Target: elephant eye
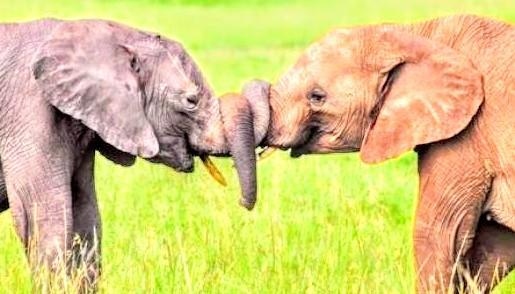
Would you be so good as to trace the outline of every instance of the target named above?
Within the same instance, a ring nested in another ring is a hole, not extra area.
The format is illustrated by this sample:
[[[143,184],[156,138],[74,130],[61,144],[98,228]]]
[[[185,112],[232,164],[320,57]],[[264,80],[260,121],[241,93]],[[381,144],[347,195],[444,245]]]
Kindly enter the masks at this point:
[[[139,61],[136,56],[132,56],[131,60],[130,61],[130,66],[131,68],[134,72],[139,73],[140,71],[140,66]]]
[[[325,91],[318,87],[315,87],[308,93],[307,97],[310,103],[314,105],[318,106],[322,105],[325,101],[327,95]]]

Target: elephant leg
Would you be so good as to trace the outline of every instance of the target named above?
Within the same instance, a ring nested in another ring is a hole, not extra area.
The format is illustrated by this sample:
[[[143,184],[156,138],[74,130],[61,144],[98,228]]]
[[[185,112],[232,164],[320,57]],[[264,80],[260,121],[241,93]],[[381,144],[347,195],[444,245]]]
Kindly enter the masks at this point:
[[[92,149],[86,152],[79,166],[74,173],[72,182],[73,200],[73,233],[78,239],[73,246],[74,263],[78,266],[85,266],[86,273],[85,282],[88,288],[95,287],[100,273],[100,255],[101,233],[101,222],[97,202],[94,181],[94,161],[95,151]]]
[[[9,202],[17,232],[25,246],[30,260],[36,266],[42,262],[46,262],[52,270],[57,269],[64,261],[71,239],[72,223],[71,194],[69,182],[71,178],[68,178],[68,183],[62,182],[61,176],[55,175],[49,177],[41,176],[31,175],[21,179],[16,180],[8,177],[7,187],[9,194]]]
[[[504,226],[492,220],[487,220],[487,217],[482,217],[479,222],[473,245],[467,254],[467,258],[469,263],[472,277],[477,277],[479,285],[483,291],[490,292],[511,270],[515,268],[515,232]]]
[[[482,207],[491,184],[491,176],[478,164],[465,160],[463,152],[453,152],[448,149],[442,153],[438,151],[430,152],[419,157],[420,193],[416,210],[414,233],[414,246],[417,274],[417,288],[420,293],[432,292],[445,293],[459,289],[460,276],[463,272],[461,267],[462,257],[472,245],[477,223],[480,216]]]
[[[59,270],[64,263],[71,239],[72,225],[73,227],[71,200],[71,171],[73,163],[73,155],[70,148],[67,144],[63,144],[61,138],[47,131],[44,138],[38,134],[20,134],[17,138],[0,147],[2,166],[9,198],[9,203],[17,233],[25,245],[30,263],[34,270],[41,265],[47,265],[52,271]]]

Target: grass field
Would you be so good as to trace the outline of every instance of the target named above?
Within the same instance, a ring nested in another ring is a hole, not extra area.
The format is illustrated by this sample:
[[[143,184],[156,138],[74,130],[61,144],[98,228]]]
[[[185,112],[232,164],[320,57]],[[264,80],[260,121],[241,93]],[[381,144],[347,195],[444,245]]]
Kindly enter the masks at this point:
[[[417,191],[416,156],[414,152],[376,166],[363,165],[355,154],[343,155],[310,156],[292,161],[286,153],[277,153],[259,164],[259,201],[256,209],[249,213],[237,205],[239,194],[237,181],[229,159],[216,159],[231,184],[223,189],[210,179],[203,167],[198,165],[195,173],[187,175],[141,161],[131,168],[118,167],[99,157],[96,173],[98,194],[104,226],[103,253],[103,276],[100,287],[103,293],[412,293],[414,288],[414,273],[411,242],[413,208]],[[217,93],[238,90],[244,81],[257,77],[273,81],[294,61],[305,46],[332,27],[381,22],[409,22],[445,15],[470,12],[515,22],[515,5],[512,1],[403,1],[399,0],[319,1],[198,0],[156,1],[118,3],[114,1],[0,1],[0,22],[21,21],[50,16],[61,18],[107,18],[163,34],[181,41],[198,62]],[[14,233],[10,213],[3,213],[0,217],[0,293],[31,293],[31,278],[21,245]],[[496,293],[514,293],[515,274],[497,289]]]

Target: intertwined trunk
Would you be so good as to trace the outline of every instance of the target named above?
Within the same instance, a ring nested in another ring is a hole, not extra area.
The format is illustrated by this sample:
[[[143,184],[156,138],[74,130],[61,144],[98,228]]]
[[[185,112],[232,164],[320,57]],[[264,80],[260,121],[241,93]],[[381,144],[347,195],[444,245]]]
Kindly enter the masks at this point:
[[[240,204],[249,210],[253,209],[256,202],[257,189],[256,178],[256,162],[255,147],[259,145],[265,136],[268,128],[270,113],[268,100],[269,84],[261,81],[254,81],[247,84],[244,88],[242,94],[228,94],[214,101],[211,107],[211,115],[202,133],[198,135],[194,133],[190,138],[193,147],[206,154],[225,155],[230,154],[233,158],[240,182],[242,195]]]

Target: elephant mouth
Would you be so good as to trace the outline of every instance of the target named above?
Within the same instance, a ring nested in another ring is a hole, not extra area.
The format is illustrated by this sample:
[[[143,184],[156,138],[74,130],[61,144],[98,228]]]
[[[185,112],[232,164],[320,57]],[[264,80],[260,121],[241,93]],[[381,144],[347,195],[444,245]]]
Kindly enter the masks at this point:
[[[193,160],[195,153],[189,144],[186,135],[180,136],[174,135],[169,136],[164,136],[159,138],[160,152],[154,157],[148,160],[154,163],[160,163],[165,165],[179,172],[190,173],[194,171],[194,160]]]
[[[186,158],[182,160],[178,160],[173,156],[168,156],[170,155],[162,154],[164,155],[159,155],[153,158],[149,159],[150,162],[156,163],[160,163],[172,168],[173,169],[178,172],[187,173],[192,173],[194,170],[194,163],[193,156],[189,156]]]
[[[309,154],[313,152],[313,146],[315,146],[322,135],[318,127],[309,127],[301,136],[301,140],[298,140],[297,143],[292,146],[290,152],[290,157],[297,158],[305,154]]]
[[[336,144],[329,144],[325,142],[329,140],[323,140],[327,135],[332,137],[330,141],[339,142],[334,140],[334,134],[324,132],[324,131],[317,127],[313,127],[308,129],[303,136],[304,139],[295,145],[291,147],[290,156],[293,158],[297,158],[303,155],[312,154],[342,153],[347,153],[359,151],[359,147],[357,147],[351,144],[345,144],[344,142],[340,142]]]

